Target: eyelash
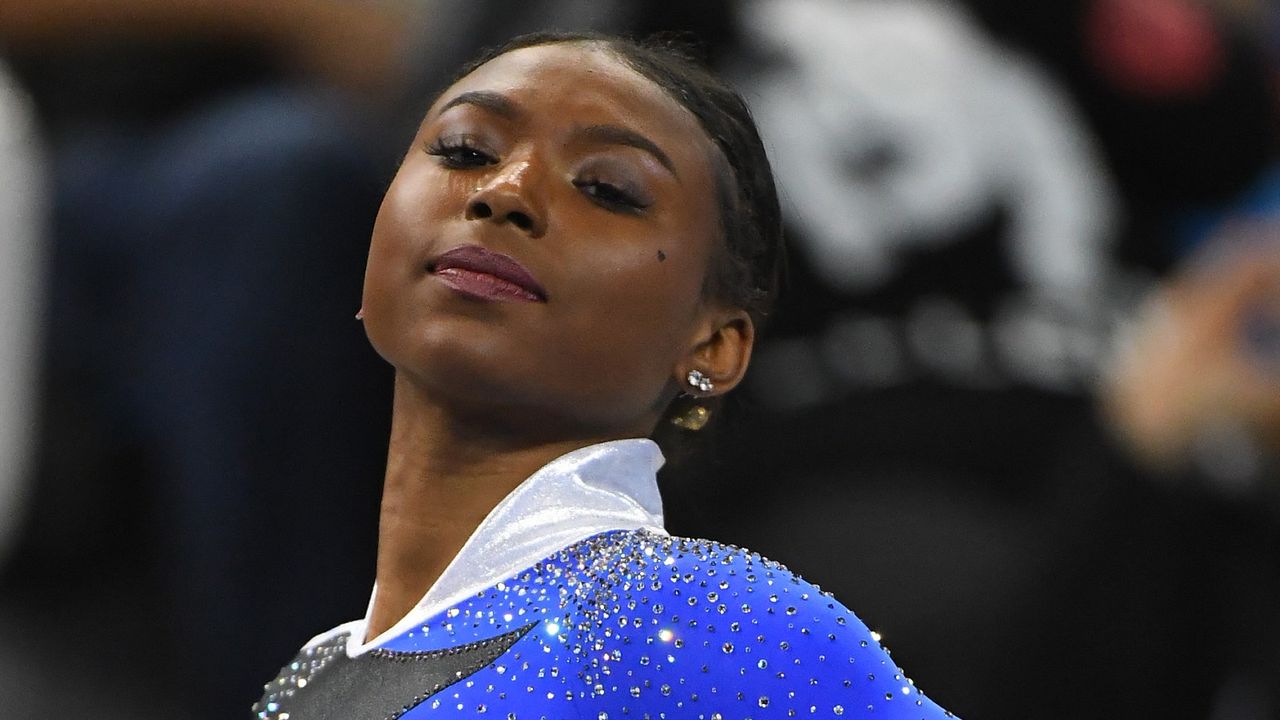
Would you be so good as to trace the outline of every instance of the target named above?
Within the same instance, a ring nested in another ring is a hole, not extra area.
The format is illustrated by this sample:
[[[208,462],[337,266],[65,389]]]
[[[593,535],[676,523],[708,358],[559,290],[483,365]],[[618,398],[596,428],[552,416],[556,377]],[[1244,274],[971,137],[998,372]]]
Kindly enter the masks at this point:
[[[471,169],[495,164],[497,160],[488,153],[476,147],[471,140],[464,138],[457,140],[447,140],[442,138],[425,147],[425,151],[428,155],[439,157],[446,167],[454,169]]]
[[[441,138],[423,148],[427,154],[439,158],[444,166],[453,169],[473,169],[496,164],[498,159],[478,148],[467,138],[454,140]],[[591,200],[601,206],[612,211],[636,214],[647,208],[648,204],[638,200],[635,196],[616,185],[589,178],[574,180],[573,184]]]
[[[637,213],[646,209],[648,205],[642,202],[630,193],[615,185],[597,180],[591,179],[573,180],[573,184],[593,201],[608,209],[621,212]]]

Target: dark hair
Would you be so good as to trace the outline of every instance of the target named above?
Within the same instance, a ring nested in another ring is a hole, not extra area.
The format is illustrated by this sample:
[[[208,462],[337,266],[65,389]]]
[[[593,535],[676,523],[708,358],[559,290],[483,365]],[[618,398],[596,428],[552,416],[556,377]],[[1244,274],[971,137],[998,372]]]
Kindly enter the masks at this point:
[[[712,259],[704,287],[704,296],[747,311],[757,328],[762,327],[777,295],[785,259],[781,214],[773,175],[766,151],[747,104],[739,94],[692,57],[690,52],[673,38],[656,36],[643,41],[592,33],[540,32],[518,36],[501,46],[488,49],[458,73],[455,82],[492,59],[517,49],[553,44],[579,43],[601,47],[658,86],[694,116],[719,151],[714,160],[722,239]],[[708,401],[680,398],[668,410],[668,418],[685,411],[694,402],[705,405]],[[662,426],[656,436],[667,435]]]

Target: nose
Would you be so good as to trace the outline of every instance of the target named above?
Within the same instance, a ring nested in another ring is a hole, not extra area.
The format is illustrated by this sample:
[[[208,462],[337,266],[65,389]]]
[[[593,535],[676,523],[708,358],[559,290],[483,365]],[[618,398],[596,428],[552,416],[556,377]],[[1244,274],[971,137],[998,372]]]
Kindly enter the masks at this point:
[[[542,236],[546,229],[545,210],[536,196],[535,180],[530,161],[513,162],[475,189],[466,207],[466,218],[470,220],[487,220],[501,224],[509,223],[534,238]]]

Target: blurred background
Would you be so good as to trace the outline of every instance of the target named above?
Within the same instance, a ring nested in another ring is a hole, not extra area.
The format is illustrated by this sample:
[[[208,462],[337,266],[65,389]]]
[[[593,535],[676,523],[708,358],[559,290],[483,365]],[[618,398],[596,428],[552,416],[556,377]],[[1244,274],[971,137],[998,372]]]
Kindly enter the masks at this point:
[[[356,323],[364,254],[377,203],[425,107],[460,62],[518,32],[547,27],[695,33],[710,63],[734,80],[755,108],[778,172],[793,247],[790,287],[740,395],[699,457],[663,472],[670,530],[750,546],[823,584],[875,629],[927,692],[963,718],[1280,719],[1280,124],[1280,9],[1265,0],[755,0],[749,1],[487,0],[21,0],[0,6],[0,309],[0,550],[0,701],[4,718],[245,718],[262,685],[314,633],[363,614],[370,587],[392,378]]]

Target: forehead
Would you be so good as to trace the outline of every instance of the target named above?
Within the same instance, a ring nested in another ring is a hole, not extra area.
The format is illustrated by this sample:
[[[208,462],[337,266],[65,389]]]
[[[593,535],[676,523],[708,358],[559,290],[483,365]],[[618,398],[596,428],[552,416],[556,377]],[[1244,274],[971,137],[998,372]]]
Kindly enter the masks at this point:
[[[450,99],[462,93],[481,90],[503,94],[539,120],[580,125],[604,123],[622,124],[656,139],[666,139],[670,151],[692,146],[705,153],[710,151],[711,143],[694,115],[655,83],[637,72],[604,47],[587,42],[569,42],[518,49],[496,57],[464,77],[444,92],[429,111],[428,119],[435,117]]]

